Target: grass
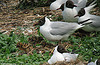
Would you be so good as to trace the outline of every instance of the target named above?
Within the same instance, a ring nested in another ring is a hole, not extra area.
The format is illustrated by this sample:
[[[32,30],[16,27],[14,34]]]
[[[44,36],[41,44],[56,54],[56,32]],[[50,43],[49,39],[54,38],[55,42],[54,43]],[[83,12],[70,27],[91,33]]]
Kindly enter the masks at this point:
[[[18,51],[18,48],[16,48],[16,43],[20,41],[20,42],[24,43],[28,43],[28,40],[27,39],[31,36],[26,36],[22,34],[18,35],[17,35],[12,32],[11,33],[10,35],[2,34],[1,32],[0,37],[0,64],[6,63],[11,64],[20,64],[18,65],[22,64],[26,64],[31,65],[31,64],[36,65],[38,65],[42,63],[47,62],[50,57],[49,55],[49,51],[45,52],[44,54],[40,54],[36,53],[36,50],[33,51],[33,55],[31,55],[27,56],[27,54],[19,55],[17,54],[19,53],[13,54],[13,53]],[[100,48],[100,33],[98,32],[96,33],[95,31],[94,35],[95,35],[94,37],[88,36],[78,37],[80,36],[72,36],[66,41],[70,41],[68,42],[74,46],[71,46],[66,50],[71,51],[74,49],[76,52],[74,52],[80,54],[84,60],[88,60],[92,57],[93,57],[93,61],[99,58],[100,58],[100,52],[99,54]],[[91,35],[94,33],[90,33]]]
[[[0,37],[0,64],[6,63],[13,64],[11,63],[18,64],[26,64],[26,63],[30,64],[37,65],[41,63],[46,62],[48,59],[49,58],[51,57],[47,55],[49,55],[49,54],[48,50],[45,54],[44,53],[42,57],[42,54],[37,54],[35,49],[34,52],[33,50],[34,55],[27,56],[27,54],[19,55],[17,54],[19,53],[13,54],[13,53],[17,51],[18,51],[18,47],[17,49],[16,46],[17,42],[28,43],[28,40],[27,39],[31,36],[26,36],[22,34],[18,35],[17,35],[12,32],[11,33],[10,35],[2,34],[1,32]]]
[[[97,59],[100,58],[100,54],[99,51],[100,51],[100,46],[99,45],[100,45],[100,40],[99,39],[100,39],[100,33],[95,33],[96,36],[95,37],[90,37],[90,36],[84,36],[80,38],[80,37],[74,37],[72,36],[69,39],[68,41],[70,41],[72,43],[73,46],[68,49],[74,49],[76,51],[76,53],[80,54],[81,56],[83,56],[83,59],[88,61],[92,56],[93,60],[96,60]],[[92,34],[92,33],[91,33]],[[81,45],[81,46],[80,46]],[[73,47],[74,46],[74,47]]]

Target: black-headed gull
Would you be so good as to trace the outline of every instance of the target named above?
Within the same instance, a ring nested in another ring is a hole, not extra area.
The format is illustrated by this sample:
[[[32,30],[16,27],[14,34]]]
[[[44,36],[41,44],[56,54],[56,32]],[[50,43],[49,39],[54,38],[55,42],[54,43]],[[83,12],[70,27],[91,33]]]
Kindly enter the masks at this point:
[[[58,46],[56,46],[52,56],[48,61],[49,64],[53,64],[57,62],[57,61],[61,61],[70,62],[76,61],[76,60],[78,56],[78,54],[74,54],[68,53],[63,52],[64,48],[63,50],[63,46],[62,48],[59,44]]]
[[[73,17],[77,14],[77,11],[81,8],[85,7],[87,2],[87,0],[58,0],[54,2],[50,5],[50,9],[53,10],[57,9],[55,10],[57,10],[65,3],[64,7],[63,5],[64,8],[62,12],[63,19],[66,21],[71,22],[77,22],[78,20],[79,19]],[[55,6],[54,7],[54,5],[55,5]]]
[[[64,61],[65,60],[63,56],[59,51],[58,53],[58,46],[55,47],[52,57],[48,60],[48,61],[49,64],[53,64],[57,62],[58,61]]]
[[[61,5],[67,1],[69,0],[57,0],[55,1],[52,3],[51,2],[50,8],[51,10],[55,10],[59,8],[60,8]],[[71,0],[69,1],[73,1],[73,3],[81,7],[84,7],[86,4],[87,0]]]
[[[56,10],[61,9],[62,10],[62,14],[64,21],[71,22],[77,22],[78,21],[77,18],[73,18],[75,17],[73,16],[77,14],[77,11],[75,7],[78,7],[75,5],[74,4],[72,1],[67,1],[66,3],[61,5],[61,7]],[[67,7],[66,8],[66,6],[67,6]],[[69,7],[71,8],[68,8]]]
[[[83,22],[81,21],[88,20],[90,21],[87,21],[88,22],[92,21],[90,22],[94,22],[90,24],[85,26],[82,28],[83,30],[88,32],[95,31],[100,31],[100,16],[93,15],[89,13],[90,9],[91,9],[97,4],[95,4],[90,7],[86,7],[81,9],[78,13],[78,15],[76,15],[77,19],[78,18],[78,22],[81,23]],[[90,18],[91,20],[89,20]],[[77,16],[78,16],[78,17],[77,17]]]
[[[100,65],[100,59],[95,60],[95,62],[91,62],[91,58],[87,65]]]
[[[68,37],[75,31],[80,28],[84,27],[85,25],[85,24],[80,23],[82,24],[75,23],[71,23],[58,21],[51,21],[46,17],[42,20],[44,21],[40,21],[33,25],[40,25],[40,32],[47,40],[52,41],[66,40],[67,40]],[[88,21],[87,20],[82,22],[84,23],[84,22],[87,24],[88,24],[92,22],[87,23],[86,22]]]

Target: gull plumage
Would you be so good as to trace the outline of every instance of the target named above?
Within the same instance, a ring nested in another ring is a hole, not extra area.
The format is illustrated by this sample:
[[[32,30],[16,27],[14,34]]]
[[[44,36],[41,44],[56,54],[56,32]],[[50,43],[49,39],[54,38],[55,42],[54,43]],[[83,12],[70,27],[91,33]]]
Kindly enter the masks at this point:
[[[52,3],[51,2],[50,8],[51,10],[55,10],[59,8],[60,8],[61,5],[67,1],[69,0],[57,0],[55,1]],[[87,4],[84,2],[87,2],[87,0],[70,0],[74,2],[73,3],[82,7],[83,7]],[[81,4],[81,2],[82,2],[82,3]]]
[[[48,61],[49,64],[53,64],[57,62],[58,61],[64,61],[64,59],[63,55],[59,52],[58,53],[58,49],[57,51],[58,46],[56,46],[52,56]]]
[[[95,62],[91,62],[86,65],[96,65],[96,63]]]
[[[76,61],[77,58],[79,54],[75,54],[67,53],[63,53],[64,58],[66,62],[72,62]]]
[[[64,5],[64,11],[63,9],[62,14],[64,21],[73,22],[77,22],[77,18],[74,18],[74,15],[78,14],[77,13],[76,7],[74,6],[73,7],[71,8],[66,7],[67,3],[71,1],[67,1]],[[73,6],[74,4],[73,2]],[[69,4],[68,6],[70,6]]]
[[[91,62],[91,58],[87,65],[100,65],[100,59],[96,59],[95,62]]]
[[[84,24],[72,23],[65,22],[59,21],[50,21],[46,16],[43,20],[43,21],[38,22],[37,25],[40,25],[40,32],[47,40],[52,41],[66,40],[67,40],[68,37],[73,33],[75,33],[73,32],[80,28],[84,27]],[[84,22],[86,22],[85,20]]]
[[[79,24],[80,23],[85,20],[92,19],[88,21],[86,22],[90,22],[91,20],[92,23],[83,27],[82,29],[85,31],[89,32],[94,31],[100,31],[100,16],[93,15],[88,12],[90,12],[90,8],[91,9],[97,4],[95,4],[90,7],[86,7],[81,9],[78,13],[79,14],[75,16],[79,16],[77,17],[78,19]]]
[[[59,46],[56,46],[52,56],[51,57],[48,61],[49,64],[53,64],[57,62],[58,61],[73,62],[76,61],[76,60],[78,56],[78,54],[64,53],[67,52],[63,50],[66,50],[62,48],[64,47],[62,47],[58,45]]]
[[[63,12],[62,10],[62,15],[64,20],[70,22],[77,22],[78,20],[79,19],[73,17],[77,14],[77,11],[81,8],[85,7],[87,2],[87,0],[57,0],[51,4],[50,7],[51,10],[55,10],[59,9],[64,3]],[[77,6],[77,7],[76,8],[76,6]]]
[[[51,2],[50,8],[51,10],[55,10],[59,8],[60,8],[61,5],[67,1],[68,0],[58,0],[54,1],[52,4]]]
[[[75,3],[74,0],[72,0],[73,4],[68,4],[71,0],[69,0],[65,3],[65,6],[64,6],[64,11],[62,11],[63,18],[65,21],[69,21],[69,22],[77,22],[78,20],[77,18],[74,17],[77,14],[77,11],[79,11],[79,9],[85,7],[86,6],[87,0],[81,0],[82,1],[78,0],[78,2]],[[72,5],[77,5],[72,7],[68,7]],[[68,1],[70,1],[68,2]],[[68,4],[68,5],[67,4]]]

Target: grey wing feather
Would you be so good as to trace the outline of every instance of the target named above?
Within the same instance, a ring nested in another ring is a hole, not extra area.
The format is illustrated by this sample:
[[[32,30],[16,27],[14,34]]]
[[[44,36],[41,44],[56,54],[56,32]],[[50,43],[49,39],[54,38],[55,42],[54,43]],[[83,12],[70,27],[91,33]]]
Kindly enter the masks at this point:
[[[66,22],[56,21],[57,22],[52,22],[50,26],[52,27],[50,28],[58,28],[61,27],[59,28],[64,27],[70,27],[71,26],[72,27],[78,25],[77,23],[70,23]]]
[[[78,2],[78,7],[81,7],[82,8],[86,6],[87,0],[82,0],[79,4]]]
[[[92,26],[96,28],[100,28],[100,16],[98,16],[94,15],[90,18],[93,19],[93,23],[91,23],[91,27]]]
[[[77,4],[78,2],[78,0],[71,0],[75,3],[73,4]]]
[[[76,28],[78,24],[74,23],[69,24],[71,23],[64,23],[60,22],[62,23],[58,22],[56,23],[52,23],[51,26],[52,30],[49,32],[53,35],[64,35],[70,32]]]
[[[66,29],[68,30],[62,29],[54,29],[49,32],[53,35],[64,35],[68,33],[70,33],[68,32],[74,30],[72,29]]]

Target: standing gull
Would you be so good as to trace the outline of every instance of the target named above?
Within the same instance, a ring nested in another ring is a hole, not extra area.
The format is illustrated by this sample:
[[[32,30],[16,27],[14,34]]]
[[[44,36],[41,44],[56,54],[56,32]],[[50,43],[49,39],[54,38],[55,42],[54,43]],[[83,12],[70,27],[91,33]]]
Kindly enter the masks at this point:
[[[52,41],[66,40],[67,40],[67,39],[70,35],[74,33],[74,31],[75,31],[80,28],[84,27],[86,23],[87,24],[92,23],[90,22],[87,23],[88,20],[84,21],[82,21],[84,22],[80,24],[76,23],[71,23],[59,21],[51,21],[46,17],[44,18],[42,18],[44,19],[40,21],[33,25],[40,25],[40,32],[47,40]],[[85,21],[85,24],[83,24],[84,23]]]

